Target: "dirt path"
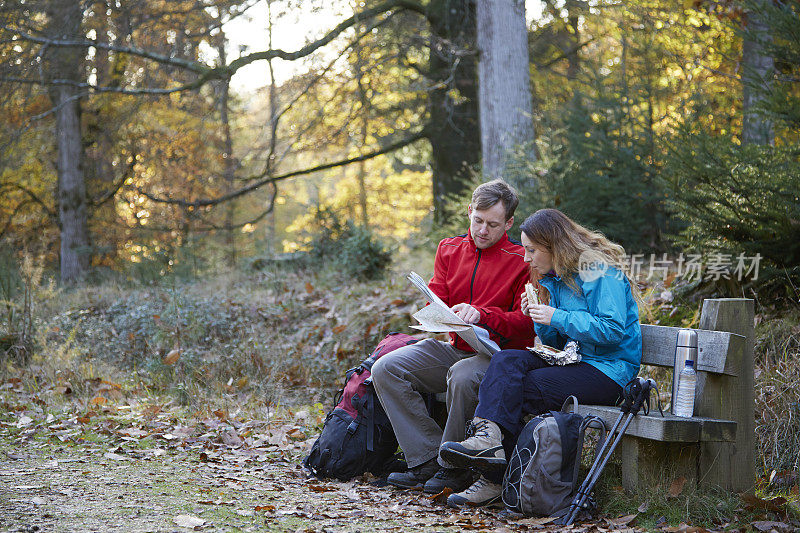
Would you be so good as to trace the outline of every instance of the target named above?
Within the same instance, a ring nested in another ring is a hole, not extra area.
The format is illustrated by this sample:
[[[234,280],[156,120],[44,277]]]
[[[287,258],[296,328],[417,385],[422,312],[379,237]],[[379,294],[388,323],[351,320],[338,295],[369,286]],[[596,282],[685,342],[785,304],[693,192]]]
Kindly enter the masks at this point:
[[[527,529],[523,524],[507,524],[495,518],[496,511],[455,512],[421,494],[376,487],[364,481],[344,483],[307,480],[296,462],[284,459],[266,459],[257,453],[246,459],[240,454],[217,458],[218,462],[205,461],[193,451],[173,450],[158,456],[120,450],[110,452],[100,448],[67,449],[49,446],[23,445],[6,451],[6,456],[0,463],[0,526],[8,531],[186,531],[190,529],[178,526],[181,520],[196,519],[196,530],[250,531],[437,531]]]
[[[77,402],[54,408],[49,397],[27,392],[16,386],[0,398],[0,530],[25,532],[42,531],[178,531],[201,530],[240,531],[507,531],[556,529],[547,520],[531,519],[508,522],[497,517],[497,510],[453,510],[423,494],[378,486],[375,479],[366,477],[345,483],[308,479],[300,464],[314,438],[320,415],[312,409],[285,414],[268,422],[216,411],[200,416],[188,416],[181,408],[166,404],[131,401],[111,407],[103,402]],[[625,524],[608,524],[601,528],[595,525],[574,529],[580,531],[626,529]]]

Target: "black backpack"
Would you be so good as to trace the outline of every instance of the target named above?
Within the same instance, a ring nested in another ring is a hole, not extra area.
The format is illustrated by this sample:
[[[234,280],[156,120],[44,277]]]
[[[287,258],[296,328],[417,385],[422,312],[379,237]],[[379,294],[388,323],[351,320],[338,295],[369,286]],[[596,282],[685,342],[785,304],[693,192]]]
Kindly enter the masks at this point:
[[[344,386],[337,394],[334,400],[335,407],[327,415],[321,435],[314,443],[309,456],[304,459],[303,464],[317,478],[336,478],[344,482],[368,471],[379,477],[392,472],[405,470],[406,464],[397,453],[398,444],[389,420],[372,385],[371,367],[378,358],[399,348],[417,342],[416,338],[400,333],[391,333],[378,344],[371,356],[359,365],[347,371]]]
[[[560,516],[568,509],[577,489],[577,481],[581,460],[585,430],[590,426],[601,430],[600,445],[607,435],[603,421],[595,416],[584,417],[573,412],[567,412],[567,404],[573,400],[576,411],[578,403],[574,396],[570,396],[561,411],[553,411],[533,418],[523,427],[511,456],[504,476],[502,498],[505,505],[514,512],[526,515]]]

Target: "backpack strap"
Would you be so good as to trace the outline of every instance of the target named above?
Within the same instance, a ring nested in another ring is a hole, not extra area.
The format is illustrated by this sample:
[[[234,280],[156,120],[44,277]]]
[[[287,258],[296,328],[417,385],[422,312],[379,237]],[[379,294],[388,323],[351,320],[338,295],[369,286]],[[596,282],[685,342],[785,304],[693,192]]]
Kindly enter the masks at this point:
[[[578,452],[581,448],[582,444],[579,433],[578,442],[576,448],[569,447],[570,441],[568,433],[570,428],[569,427],[567,413],[555,411],[550,411],[557,424],[561,440],[562,456],[560,474],[560,480],[564,481],[571,478],[570,465],[569,457],[578,457]]]
[[[599,451],[605,441],[607,434],[606,426],[602,419],[594,415],[590,415],[585,417],[584,417],[580,427],[578,441],[578,457],[576,458],[575,467],[572,479],[573,491],[577,488],[577,480],[579,475],[580,463],[580,457],[582,454],[583,443],[586,429],[590,427],[600,430],[601,434],[595,452]]]
[[[573,413],[577,413],[579,404],[577,397],[573,395],[567,397],[562,405],[561,412],[566,413],[572,412]],[[570,408],[570,404],[573,406]]]

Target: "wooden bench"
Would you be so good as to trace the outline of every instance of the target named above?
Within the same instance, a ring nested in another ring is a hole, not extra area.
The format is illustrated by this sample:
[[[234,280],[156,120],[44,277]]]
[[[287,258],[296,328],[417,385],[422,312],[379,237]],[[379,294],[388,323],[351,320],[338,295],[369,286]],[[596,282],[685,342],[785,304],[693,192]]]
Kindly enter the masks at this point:
[[[614,453],[622,462],[622,486],[629,491],[656,483],[670,482],[682,476],[693,485],[715,485],[734,492],[750,490],[755,484],[754,361],[754,302],[750,299],[706,299],[703,304],[698,330],[698,360],[696,364],[698,375],[695,399],[695,416],[691,418],[677,417],[666,411],[663,418],[654,404],[655,394],[651,398],[652,409],[649,415],[639,414],[634,418]],[[673,368],[679,328],[642,324],[643,365]],[[619,407],[581,405],[578,412],[583,415],[592,414],[601,417],[610,429],[620,413]],[[443,405],[439,405],[442,422],[446,416]],[[647,367],[642,367],[640,375],[649,377]],[[437,399],[444,403],[445,394],[438,394]]]
[[[633,491],[643,484],[666,483],[683,476],[692,484],[720,486],[729,491],[745,491],[753,488],[755,480],[754,367],[754,305],[751,299],[708,299],[704,301],[697,334],[698,338],[697,385],[695,397],[695,416],[691,418],[676,417],[667,412],[663,418],[655,406],[648,415],[639,414],[633,420],[614,454],[622,462],[622,483],[626,490]],[[679,328],[642,324],[643,346],[642,364],[672,368]],[[598,415],[610,428],[619,415],[619,408],[603,406],[580,406],[578,413]],[[639,374],[648,378],[648,369],[643,367]]]

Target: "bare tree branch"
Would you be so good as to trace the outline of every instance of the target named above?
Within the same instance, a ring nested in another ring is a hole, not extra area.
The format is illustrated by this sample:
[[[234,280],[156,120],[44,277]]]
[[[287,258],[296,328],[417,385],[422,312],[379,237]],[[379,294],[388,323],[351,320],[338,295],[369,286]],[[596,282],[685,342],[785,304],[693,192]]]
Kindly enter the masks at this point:
[[[99,92],[115,92],[127,94],[168,94],[181,91],[194,90],[213,80],[230,79],[239,69],[256,61],[277,58],[289,61],[300,59],[309,55],[329,43],[347,29],[366,18],[370,18],[395,9],[412,11],[425,15],[425,9],[420,3],[413,0],[388,0],[376,6],[365,10],[344,20],[321,38],[293,52],[275,49],[251,53],[240,57],[228,64],[212,67],[199,62],[168,55],[160,54],[140,48],[118,45],[97,40],[67,40],[42,37],[5,25],[0,27],[16,35],[21,39],[46,46],[87,48],[92,47],[141,57],[155,62],[180,68],[198,74],[197,78],[193,81],[171,89],[159,88],[128,89],[83,85]]]
[[[26,187],[17,183],[5,182],[7,183],[0,184],[0,191],[4,189],[10,188],[19,190],[26,194],[33,202],[41,206],[42,208],[48,216],[56,220],[58,219],[58,214],[54,211],[41,199],[32,191]]]
[[[234,199],[253,191],[267,184],[298,176],[329,169],[371,159],[375,157],[389,153],[411,144],[427,135],[427,131],[424,128],[418,132],[406,138],[391,144],[379,150],[358,156],[301,170],[294,171],[261,179],[247,186],[217,198],[191,201],[179,199],[166,198],[155,196],[138,187],[134,188],[137,192],[154,202],[198,208],[212,206]]]

